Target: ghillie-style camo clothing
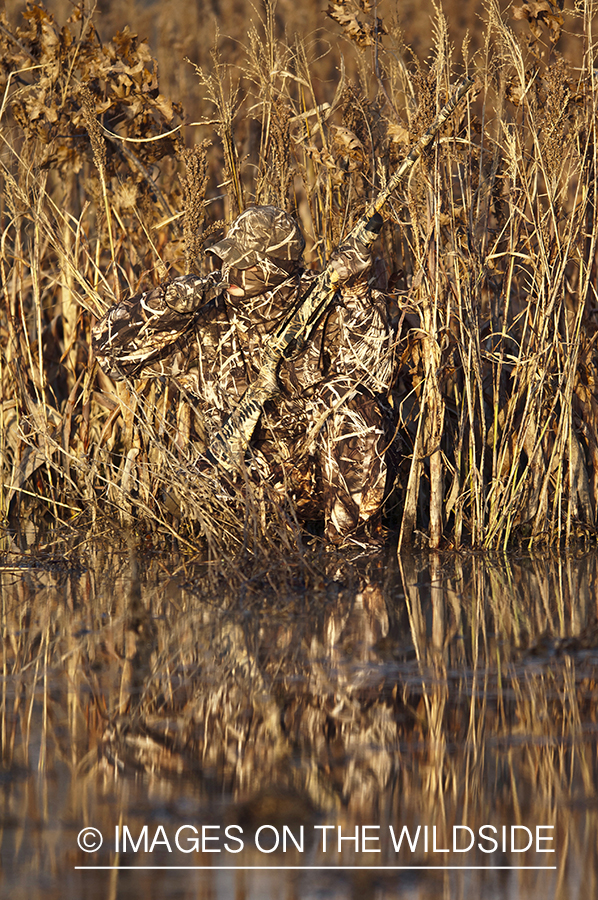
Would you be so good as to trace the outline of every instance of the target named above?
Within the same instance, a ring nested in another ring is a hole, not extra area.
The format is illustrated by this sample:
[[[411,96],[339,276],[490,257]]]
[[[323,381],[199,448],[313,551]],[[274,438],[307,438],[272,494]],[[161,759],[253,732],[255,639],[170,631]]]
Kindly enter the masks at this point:
[[[369,251],[346,245],[337,251],[333,264],[341,270],[346,284],[324,316],[316,323],[302,351],[279,365],[280,396],[266,405],[252,439],[248,459],[249,469],[294,502],[299,516],[305,520],[325,518],[328,538],[336,541],[364,524],[381,509],[388,483],[388,449],[392,440],[393,422],[388,398],[393,378],[393,333],[383,293],[368,285],[367,276],[372,267]],[[220,429],[260,370],[263,350],[269,339],[296,306],[315,275],[299,268],[304,243],[294,219],[272,207],[252,207],[235,221],[226,239],[208,250],[222,260],[222,270],[205,277],[186,275],[118,303],[93,329],[94,349],[102,369],[115,380],[154,373],[174,380],[190,397],[202,420],[200,450],[209,456],[210,437]]]

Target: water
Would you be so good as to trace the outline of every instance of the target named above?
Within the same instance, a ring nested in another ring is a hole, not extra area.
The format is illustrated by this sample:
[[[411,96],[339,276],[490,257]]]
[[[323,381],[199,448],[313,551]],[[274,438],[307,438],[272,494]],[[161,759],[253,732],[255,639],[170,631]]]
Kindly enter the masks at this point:
[[[248,565],[223,577],[212,566],[175,554],[139,547],[135,558],[113,540],[77,546],[3,554],[0,574],[3,644],[0,797],[0,896],[14,898],[316,898],[562,898],[597,897],[597,757],[598,628],[596,624],[598,556],[491,559],[474,556],[430,555],[354,554],[350,557],[313,551],[277,570]],[[93,827],[103,835],[101,848],[84,853],[82,830]]]

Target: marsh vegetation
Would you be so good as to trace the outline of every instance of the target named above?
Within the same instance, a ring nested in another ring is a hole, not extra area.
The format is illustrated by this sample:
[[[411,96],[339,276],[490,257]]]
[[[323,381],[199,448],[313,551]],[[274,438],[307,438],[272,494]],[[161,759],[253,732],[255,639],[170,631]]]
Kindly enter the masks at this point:
[[[172,534],[216,558],[286,553],[301,546],[302,534],[291,505],[270,502],[268,485],[229,484],[217,492],[211,481],[198,476],[189,450],[202,428],[191,398],[158,379],[113,384],[93,362],[90,326],[117,299],[173,274],[203,270],[202,250],[247,203],[277,203],[298,216],[308,240],[308,264],[320,267],[426,126],[463,72],[476,75],[478,87],[389,205],[378,252],[386,264],[392,313],[400,324],[393,403],[399,412],[397,475],[386,509],[386,524],[399,543],[491,549],[594,541],[598,480],[598,419],[596,411],[596,85],[593,5],[522,4],[505,14],[490,1],[474,35],[454,46],[442,7],[436,8],[426,51],[415,54],[391,8],[346,2],[331,4],[324,29],[291,36],[280,27],[289,10],[268,6],[246,26],[242,45],[217,34],[210,52],[195,44],[196,65],[180,60],[173,71],[158,70],[149,44],[126,28],[102,40],[93,14],[82,4],[61,20],[39,5],[1,23],[2,222],[0,352],[0,504],[4,519],[33,514],[85,525],[105,516],[135,521],[140,529]]]

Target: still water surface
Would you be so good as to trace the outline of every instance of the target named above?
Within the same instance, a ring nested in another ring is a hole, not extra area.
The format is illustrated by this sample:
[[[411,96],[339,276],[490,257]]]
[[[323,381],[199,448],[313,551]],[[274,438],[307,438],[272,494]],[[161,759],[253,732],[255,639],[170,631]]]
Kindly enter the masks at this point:
[[[176,553],[140,552],[91,543],[64,553],[3,553],[0,576],[3,642],[0,796],[0,896],[9,898],[288,898],[526,898],[589,898],[598,896],[598,831],[596,702],[598,666],[598,556],[496,559],[426,554],[410,556],[308,553],[282,571],[236,572],[225,577]],[[95,850],[97,836],[82,829],[97,828],[104,842]]]

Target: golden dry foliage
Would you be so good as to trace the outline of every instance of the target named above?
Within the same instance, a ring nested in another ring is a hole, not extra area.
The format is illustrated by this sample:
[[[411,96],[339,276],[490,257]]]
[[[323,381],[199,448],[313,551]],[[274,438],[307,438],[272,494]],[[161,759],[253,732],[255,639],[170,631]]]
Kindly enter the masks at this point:
[[[368,3],[335,3],[328,8],[330,33],[344,41],[335,79],[328,78],[332,60],[307,38],[278,39],[274,5],[248,30],[245,59],[233,65],[214,46],[210,68],[195,67],[197,122],[187,125],[182,107],[162,95],[150,48],[127,29],[103,44],[82,5],[60,26],[42,5],[30,6],[18,28],[0,20],[2,230],[0,348],[0,505],[4,519],[46,509],[57,519],[115,515],[208,547],[214,558],[298,549],[302,539],[293,504],[274,501],[267,485],[236,482],[217,487],[193,466],[203,427],[190,399],[161,380],[114,384],[95,366],[90,347],[90,325],[116,298],[173,274],[199,268],[203,243],[250,202],[276,202],[299,216],[308,242],[308,265],[322,264],[441,107],[464,70],[477,73],[479,93],[460,107],[388,207],[375,277],[389,281],[389,313],[400,326],[394,391],[396,480],[386,508],[388,526],[401,543],[488,547],[595,540],[598,497],[597,212],[595,24],[590,3],[569,14],[553,4],[524,3],[508,22],[494,2],[487,7],[484,49],[456,58],[442,9],[437,7],[425,63],[404,46],[399,26]]]

